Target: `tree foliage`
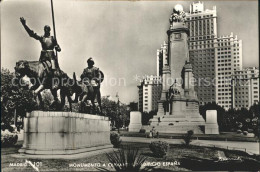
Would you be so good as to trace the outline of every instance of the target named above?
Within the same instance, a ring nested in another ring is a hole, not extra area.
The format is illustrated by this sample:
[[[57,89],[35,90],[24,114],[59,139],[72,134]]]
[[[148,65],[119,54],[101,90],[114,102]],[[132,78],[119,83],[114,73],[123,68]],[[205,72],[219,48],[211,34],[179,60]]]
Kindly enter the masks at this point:
[[[259,108],[260,108],[259,104],[255,104],[251,106],[249,110],[245,108],[237,109],[230,109],[226,110],[214,102],[210,103],[200,106],[199,111],[200,109],[200,113],[206,121],[206,111],[209,110],[217,110],[217,119],[220,131],[227,131],[242,130],[244,131],[253,130],[255,134],[258,134],[258,130],[257,125],[259,118]]]
[[[29,90],[28,85],[24,86],[19,86],[19,85],[14,79],[15,77],[16,76],[7,69],[3,69],[2,67],[1,72],[1,129],[11,129],[10,124],[11,126],[14,122],[14,112],[16,111],[17,116],[21,118],[25,117],[27,111],[28,112],[29,112],[33,110],[37,107],[37,104],[34,99],[31,91]]]
[[[153,118],[153,116],[157,114],[157,110],[153,110],[153,111],[148,112],[150,113],[146,112],[142,112],[142,125],[149,125],[149,120]]]
[[[128,126],[130,121],[130,112],[125,104],[111,100],[106,97],[103,97],[101,101],[102,103],[103,114],[108,117],[110,118],[113,127],[120,128],[124,126]]]

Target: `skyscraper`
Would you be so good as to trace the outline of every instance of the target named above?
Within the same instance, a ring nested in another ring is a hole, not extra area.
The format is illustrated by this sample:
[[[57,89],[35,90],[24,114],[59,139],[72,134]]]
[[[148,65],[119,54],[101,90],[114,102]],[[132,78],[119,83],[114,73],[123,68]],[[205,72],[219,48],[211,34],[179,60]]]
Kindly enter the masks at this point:
[[[197,92],[200,103],[206,103],[216,101],[215,90],[215,86],[211,84],[209,86],[204,82],[210,81],[214,81],[215,76],[215,61],[216,49],[215,44],[217,36],[217,13],[215,5],[212,10],[204,10],[204,4],[200,2],[196,3],[192,3],[190,6],[190,12],[186,13],[186,24],[190,30],[189,45],[189,53],[190,61],[193,67],[194,76],[196,79],[196,85],[195,89]]]
[[[218,104],[226,109],[232,108],[232,96],[231,83],[232,75],[233,75],[235,71],[243,69],[242,68],[242,41],[237,39],[237,36],[234,37],[232,32],[230,36],[223,36],[217,39],[217,41],[215,47],[217,47],[215,50],[216,55],[215,62],[216,68],[215,66],[216,84],[216,101]]]
[[[161,48],[157,50],[157,62],[156,60],[157,64],[157,76],[162,76],[163,68],[164,65],[168,63],[168,44],[164,41],[163,45],[161,45]]]
[[[218,37],[217,24],[218,24],[217,17],[217,11],[215,5],[212,10],[204,9],[204,4],[200,2],[197,3],[192,3],[190,6],[190,12],[186,14],[186,24],[190,30],[189,45],[189,54],[190,60],[193,66],[194,76],[197,80],[195,90],[197,90],[199,99],[201,104],[215,101],[215,102],[226,109],[231,108],[232,104],[231,89],[231,75],[237,70],[242,70],[242,41],[235,37],[232,32],[229,36],[224,36]]]
[[[161,84],[160,77],[158,76],[154,76],[150,75],[152,76],[146,76],[142,82],[138,85],[139,91],[139,111],[146,112],[144,111],[149,112],[153,110],[157,110],[157,101],[160,100],[161,92],[162,89]]]

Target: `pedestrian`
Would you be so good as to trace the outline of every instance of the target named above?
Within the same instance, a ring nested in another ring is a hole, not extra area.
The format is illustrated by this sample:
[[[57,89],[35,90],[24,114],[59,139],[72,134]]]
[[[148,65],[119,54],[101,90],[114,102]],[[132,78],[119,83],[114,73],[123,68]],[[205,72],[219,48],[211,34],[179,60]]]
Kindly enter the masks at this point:
[[[154,138],[156,135],[156,131],[154,125],[151,131],[152,131],[152,137]]]
[[[152,138],[153,137],[152,132],[152,130],[150,130],[149,138]]]

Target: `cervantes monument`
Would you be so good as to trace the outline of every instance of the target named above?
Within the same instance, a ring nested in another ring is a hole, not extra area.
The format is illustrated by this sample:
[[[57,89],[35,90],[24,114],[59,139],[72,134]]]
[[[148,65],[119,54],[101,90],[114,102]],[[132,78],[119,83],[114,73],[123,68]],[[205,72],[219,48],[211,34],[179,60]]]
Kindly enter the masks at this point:
[[[20,154],[14,156],[24,158],[36,158],[57,159],[68,158],[66,159],[83,157],[89,154],[93,154],[99,152],[98,150],[106,151],[111,149],[112,147],[110,140],[110,122],[108,117],[83,113],[72,112],[72,99],[71,97],[74,92],[76,94],[74,102],[80,101],[79,104],[80,105],[90,99],[92,103],[93,112],[95,112],[94,101],[97,97],[99,106],[101,113],[100,85],[104,77],[103,73],[93,66],[95,61],[91,58],[87,61],[88,65],[81,76],[81,81],[77,82],[74,72],[74,80],[70,79],[67,74],[60,69],[58,64],[57,53],[53,50],[61,51],[59,46],[55,37],[50,35],[51,27],[46,25],[44,28],[44,35],[40,36],[33,31],[27,26],[26,21],[22,16],[20,20],[22,24],[29,36],[39,41],[42,45],[42,49],[39,61],[28,62],[28,61],[21,60],[16,63],[15,72],[17,79],[21,79],[26,75],[32,80],[36,80],[32,84],[31,90],[37,95],[40,103],[41,110],[45,110],[43,104],[41,93],[44,89],[50,89],[53,96],[54,100],[58,102],[57,91],[60,90],[61,104],[55,108],[55,111],[36,111],[28,112],[24,120],[24,140],[22,148],[19,150]],[[65,97],[67,97],[70,105],[70,112],[62,111],[65,104]]]
[[[189,130],[193,130],[196,134],[203,133],[205,125],[205,121],[199,113],[199,103],[196,92],[194,90],[194,83],[192,67],[189,61],[188,41],[189,31],[184,22],[185,14],[181,5],[176,5],[170,18],[170,27],[167,32],[168,36],[168,52],[164,55],[163,59],[162,78],[162,89],[161,98],[158,104],[158,110],[157,114],[150,121],[150,126],[154,126],[156,130],[162,133],[185,133]]]

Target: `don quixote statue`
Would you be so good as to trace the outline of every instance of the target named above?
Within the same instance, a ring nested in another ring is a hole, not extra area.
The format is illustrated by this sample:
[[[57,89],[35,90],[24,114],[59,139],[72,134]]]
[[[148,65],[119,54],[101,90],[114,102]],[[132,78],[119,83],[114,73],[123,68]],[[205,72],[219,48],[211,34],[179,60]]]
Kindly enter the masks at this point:
[[[42,48],[39,61],[31,61],[21,60],[16,63],[15,70],[16,78],[21,78],[25,76],[25,75],[30,78],[32,85],[31,89],[36,97],[38,97],[40,109],[44,110],[44,106],[41,94],[42,91],[46,89],[50,89],[54,99],[51,106],[55,106],[55,110],[59,111],[63,110],[65,103],[65,98],[67,97],[69,104],[69,108],[72,112],[72,102],[78,102],[79,106],[79,111],[89,113],[83,110],[88,100],[90,100],[92,105],[91,113],[97,113],[95,102],[96,98],[99,106],[99,112],[102,112],[101,103],[100,85],[104,78],[104,73],[94,66],[94,62],[92,58],[89,58],[87,62],[88,66],[83,72],[81,76],[81,81],[77,81],[75,73],[74,72],[72,80],[66,73],[62,71],[59,67],[57,56],[57,52],[62,51],[55,37],[50,35],[51,28],[47,24],[44,28],[44,35],[40,36],[28,27],[25,19],[21,16],[20,20],[23,26],[29,35],[31,37],[39,41],[40,41]],[[61,101],[59,101],[57,94],[58,89],[60,91],[60,95]],[[75,98],[73,101],[71,97],[75,92]]]

